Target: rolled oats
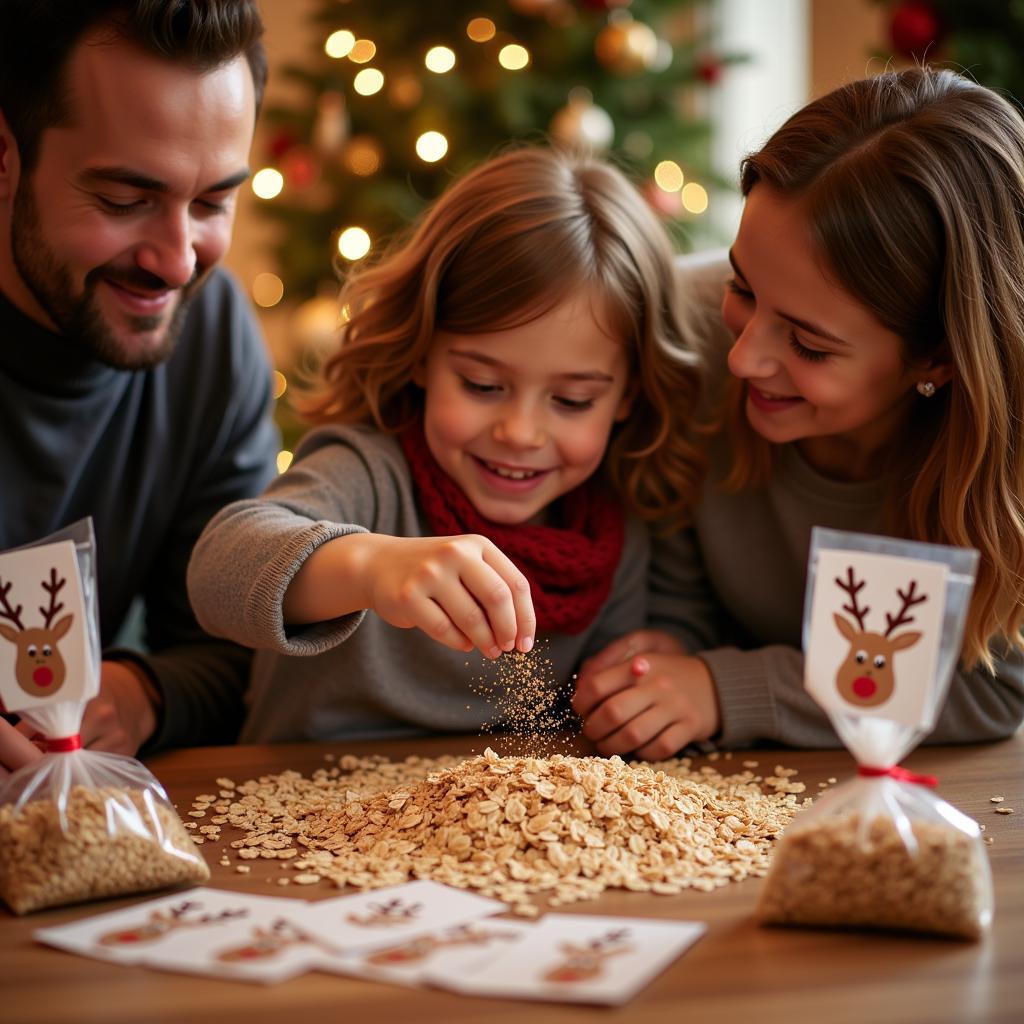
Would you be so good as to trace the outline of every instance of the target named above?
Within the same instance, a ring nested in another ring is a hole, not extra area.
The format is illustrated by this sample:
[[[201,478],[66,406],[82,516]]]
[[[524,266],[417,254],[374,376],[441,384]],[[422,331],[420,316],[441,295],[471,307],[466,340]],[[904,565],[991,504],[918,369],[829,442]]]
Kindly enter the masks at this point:
[[[562,905],[593,898],[611,887],[669,895],[691,888],[705,891],[766,872],[773,844],[799,806],[793,772],[780,766],[761,788],[749,771],[728,777],[707,766],[695,770],[688,759],[629,765],[617,757],[500,757],[491,750],[469,760],[410,758],[403,762],[347,756],[307,778],[291,771],[240,784],[227,823],[248,834],[230,843],[240,857],[288,856],[296,884],[313,884],[324,878],[339,886],[375,889],[414,878],[428,878],[504,900],[519,914],[536,914],[532,898],[539,894]]]
[[[62,811],[53,800],[30,801],[16,811],[15,804],[0,806],[0,895],[17,915],[45,907],[146,890],[182,883],[207,881],[210,871],[195,845],[205,842],[204,836],[189,834],[172,808],[141,790],[76,785],[71,788]]]

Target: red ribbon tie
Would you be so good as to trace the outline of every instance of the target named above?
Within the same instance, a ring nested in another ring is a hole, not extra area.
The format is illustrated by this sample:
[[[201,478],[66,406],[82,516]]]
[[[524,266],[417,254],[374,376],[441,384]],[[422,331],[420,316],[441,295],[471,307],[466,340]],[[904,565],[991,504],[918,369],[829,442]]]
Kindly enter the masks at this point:
[[[888,776],[898,781],[927,786],[933,788],[937,786],[938,781],[937,776],[914,773],[898,765],[893,765],[886,767],[879,767],[863,765],[858,765],[858,775],[868,777],[877,777]]]
[[[83,744],[80,734],[75,734],[60,738],[47,738],[46,743],[46,749],[47,753],[61,752],[71,752],[82,748]]]

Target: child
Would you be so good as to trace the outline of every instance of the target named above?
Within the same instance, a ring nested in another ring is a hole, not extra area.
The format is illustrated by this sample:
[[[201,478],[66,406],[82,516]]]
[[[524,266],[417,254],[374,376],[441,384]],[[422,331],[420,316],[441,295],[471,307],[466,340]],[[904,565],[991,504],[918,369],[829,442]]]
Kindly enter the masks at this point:
[[[709,448],[711,468],[693,523],[652,556],[652,623],[667,629],[624,637],[584,667],[573,701],[602,753],[636,750],[642,757],[663,758],[691,741],[709,739],[730,747],[767,740],[814,747],[839,745],[820,707],[803,691],[800,638],[810,530],[817,525],[980,549],[981,559],[959,667],[930,743],[991,740],[1012,734],[1024,717],[1021,627],[1024,616],[1024,301],[1024,122],[1000,96],[952,72],[915,69],[848,84],[799,111],[741,168],[746,207],[730,258],[733,271],[721,309],[730,334],[731,403]]]
[[[702,465],[681,428],[697,398],[697,373],[676,316],[671,248],[657,219],[619,172],[594,160],[528,147],[495,158],[454,184],[427,214],[406,243],[350,281],[340,297],[349,315],[338,351],[325,367],[323,392],[306,411],[324,426],[304,438],[292,467],[261,498],[233,504],[212,520],[196,547],[189,569],[190,597],[205,629],[257,648],[243,741],[351,738],[429,730],[478,731],[495,711],[474,690],[466,653],[476,647],[492,660],[509,651],[529,652],[537,630],[546,640],[538,670],[563,686],[584,656],[645,620],[647,543],[641,520],[687,507]]]

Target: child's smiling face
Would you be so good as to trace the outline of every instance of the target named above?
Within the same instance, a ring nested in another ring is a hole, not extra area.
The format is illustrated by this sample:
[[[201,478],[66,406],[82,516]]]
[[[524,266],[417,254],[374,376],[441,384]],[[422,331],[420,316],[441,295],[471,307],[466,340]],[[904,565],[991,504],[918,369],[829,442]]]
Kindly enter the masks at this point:
[[[425,391],[424,425],[427,444],[440,466],[459,485],[481,515],[494,522],[510,526],[543,521],[546,507],[590,477],[601,464],[614,422],[627,417],[631,403],[626,345],[609,334],[598,314],[601,305],[587,292],[563,301],[542,316],[520,326],[483,334],[436,333],[427,359],[416,378]]]

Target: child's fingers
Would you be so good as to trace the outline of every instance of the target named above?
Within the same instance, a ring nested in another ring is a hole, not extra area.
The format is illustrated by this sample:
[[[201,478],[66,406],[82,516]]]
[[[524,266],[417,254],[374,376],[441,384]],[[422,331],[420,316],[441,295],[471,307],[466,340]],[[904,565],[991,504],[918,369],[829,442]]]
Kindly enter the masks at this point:
[[[478,603],[470,589],[460,581],[440,593],[434,595],[434,599],[456,629],[487,657],[493,659],[499,657],[502,652],[494,632],[488,612]]]
[[[510,646],[503,646],[503,650],[511,650],[513,646],[524,653],[532,648],[536,634],[536,616],[533,604],[529,581],[508,557],[496,547],[492,546],[484,551],[484,559],[501,577],[509,589],[513,608],[514,625]]]
[[[651,761],[664,760],[675,756],[689,743],[695,738],[695,732],[694,723],[689,720],[679,720],[671,723],[649,742],[639,747],[634,751],[637,757]]]
[[[611,643],[600,652],[584,661],[578,674],[581,679],[627,660],[638,654],[682,653],[682,647],[670,634],[657,630],[645,629],[633,631],[624,635]]]
[[[629,664],[620,663],[599,673],[577,680],[576,689],[571,702],[574,710],[586,721],[593,711],[614,695],[625,689],[632,688],[635,683],[635,677],[631,674]],[[584,727],[585,735],[590,735]]]
[[[391,623],[402,626],[415,626],[433,639],[455,650],[469,652],[475,645],[453,622],[444,607],[432,598],[421,596],[409,610],[407,621]]]
[[[510,651],[514,646],[517,634],[516,610],[510,585],[499,571],[485,560],[481,560],[464,567],[461,577],[461,584],[483,618],[483,624],[491,636],[490,644],[480,648],[487,657],[497,657],[504,651]],[[475,633],[468,633],[472,638],[476,639]],[[491,647],[497,652],[492,654]]]
[[[655,703],[652,694],[644,688],[631,686],[614,694],[585,716],[582,728],[584,735],[599,744],[625,729],[635,719],[644,713]],[[636,742],[645,742],[652,737],[647,735],[634,737]],[[618,749],[635,749],[631,746]]]
[[[629,753],[648,747],[671,723],[665,708],[657,704],[653,704],[631,718],[620,727],[596,743],[598,751],[605,756]]]

